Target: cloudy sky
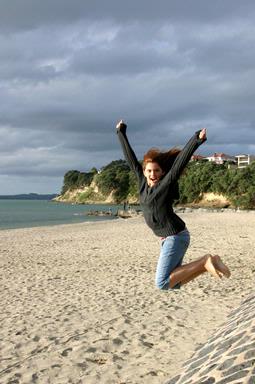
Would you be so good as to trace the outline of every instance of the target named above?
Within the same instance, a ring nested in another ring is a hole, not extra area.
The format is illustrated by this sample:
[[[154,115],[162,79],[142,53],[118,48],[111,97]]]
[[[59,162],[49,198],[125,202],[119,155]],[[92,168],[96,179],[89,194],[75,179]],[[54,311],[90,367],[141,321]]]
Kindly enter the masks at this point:
[[[139,158],[151,146],[166,149],[175,145],[182,146],[197,129],[208,127],[208,140],[199,150],[200,154],[209,155],[216,151],[234,155],[242,153],[255,154],[255,109],[254,105],[255,87],[255,0],[156,0],[42,0],[0,0],[0,194],[29,193],[59,193],[65,172],[72,169],[88,171],[94,166],[98,168],[123,157],[115,132],[115,126],[120,117],[127,121],[129,138]]]

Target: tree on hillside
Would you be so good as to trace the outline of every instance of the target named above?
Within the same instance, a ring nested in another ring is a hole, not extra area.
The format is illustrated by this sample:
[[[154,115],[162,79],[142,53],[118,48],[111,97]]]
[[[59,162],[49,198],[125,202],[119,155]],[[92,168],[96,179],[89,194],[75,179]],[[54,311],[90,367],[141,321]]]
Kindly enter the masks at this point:
[[[100,190],[104,195],[108,195],[113,191],[116,202],[119,202],[126,199],[128,194],[129,186],[129,168],[126,161],[122,160],[112,161],[112,162],[106,166],[102,168],[101,172],[97,175],[95,179],[96,183]]]
[[[190,162],[186,168],[179,182],[180,196],[180,203],[185,203],[198,202],[204,193],[212,191],[213,185],[213,180],[215,176],[220,170],[222,166],[217,165],[211,162],[197,161],[199,162]]]
[[[76,170],[69,170],[64,176],[64,184],[62,188],[61,194],[63,194],[68,190],[72,190],[86,186],[89,186],[94,176],[94,173],[90,172],[86,173],[84,172],[80,172]]]

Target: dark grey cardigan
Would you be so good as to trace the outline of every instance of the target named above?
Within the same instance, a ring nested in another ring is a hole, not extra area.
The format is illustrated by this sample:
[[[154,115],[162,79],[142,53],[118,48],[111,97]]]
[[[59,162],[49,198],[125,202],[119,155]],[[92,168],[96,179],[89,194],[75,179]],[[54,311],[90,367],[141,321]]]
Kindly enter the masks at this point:
[[[182,172],[189,161],[192,155],[195,151],[205,140],[199,139],[199,130],[194,135],[188,142],[176,158],[170,170],[164,176],[156,186],[150,187],[149,186],[143,173],[143,169],[129,143],[126,133],[126,125],[123,123],[117,131],[118,136],[122,147],[125,158],[131,168],[137,175],[139,186],[140,203],[144,216],[144,218],[148,226],[153,230],[154,234],[161,237],[165,237],[176,234],[185,228],[185,224],[183,220],[174,213],[172,206],[176,192],[176,184]]]

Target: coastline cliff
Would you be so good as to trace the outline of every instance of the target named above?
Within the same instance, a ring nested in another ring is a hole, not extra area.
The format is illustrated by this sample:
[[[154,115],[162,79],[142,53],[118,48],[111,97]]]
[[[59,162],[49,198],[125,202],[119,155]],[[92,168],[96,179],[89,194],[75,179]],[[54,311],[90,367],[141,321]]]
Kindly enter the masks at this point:
[[[243,169],[229,168],[224,165],[217,165],[210,162],[190,162],[182,176],[179,182],[179,199],[174,203],[179,206],[194,207],[228,208],[255,209],[255,162]],[[64,181],[61,193],[53,201],[81,204],[121,204],[125,202],[128,204],[139,204],[137,179],[124,160],[117,160],[110,163],[99,171],[95,167],[89,172],[82,172],[75,170],[68,171],[64,176]]]

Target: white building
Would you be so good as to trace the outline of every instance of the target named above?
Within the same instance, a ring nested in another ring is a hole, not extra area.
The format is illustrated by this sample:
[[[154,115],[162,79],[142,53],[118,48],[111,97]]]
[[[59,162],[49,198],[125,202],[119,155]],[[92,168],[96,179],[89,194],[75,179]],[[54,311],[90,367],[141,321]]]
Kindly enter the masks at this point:
[[[246,154],[243,154],[235,156],[237,160],[238,169],[239,168],[243,168],[249,165],[250,165],[251,161],[251,156]]]
[[[215,162],[217,164],[222,164],[226,162],[234,164],[237,162],[236,158],[233,156],[228,155],[223,153],[214,153],[212,156],[206,157],[207,160],[213,162]]]

